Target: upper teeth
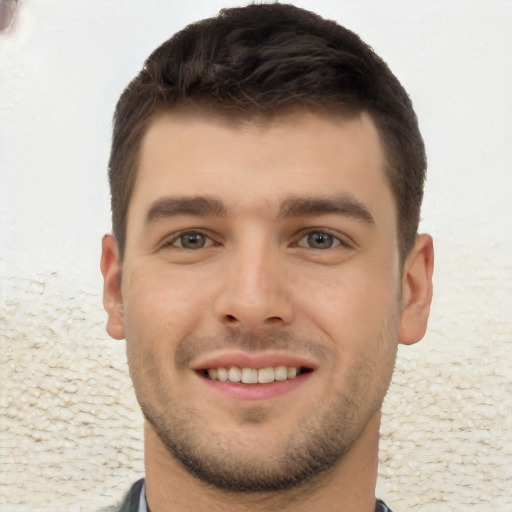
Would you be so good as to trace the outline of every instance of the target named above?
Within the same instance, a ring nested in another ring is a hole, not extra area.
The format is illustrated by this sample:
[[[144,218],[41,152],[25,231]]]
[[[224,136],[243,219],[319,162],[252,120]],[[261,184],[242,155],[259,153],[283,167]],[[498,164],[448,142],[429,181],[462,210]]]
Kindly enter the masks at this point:
[[[298,368],[282,366],[277,367],[255,368],[242,368],[233,366],[228,368],[221,367],[207,370],[208,375],[210,379],[220,381],[241,382],[246,384],[265,383],[270,383],[276,381],[282,381],[295,378],[298,373]]]

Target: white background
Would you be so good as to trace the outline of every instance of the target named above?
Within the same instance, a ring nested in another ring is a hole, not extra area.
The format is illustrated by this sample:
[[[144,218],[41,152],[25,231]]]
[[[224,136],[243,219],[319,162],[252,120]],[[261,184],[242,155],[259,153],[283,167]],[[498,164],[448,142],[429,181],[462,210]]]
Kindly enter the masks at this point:
[[[239,3],[222,1],[104,0],[23,0],[11,32],[0,37],[0,355],[2,361],[0,399],[0,503],[3,510],[65,510],[88,510],[113,502],[142,471],[140,419],[127,376],[123,342],[110,341],[104,331],[99,263],[101,235],[110,229],[109,194],[106,177],[112,112],[120,93],[154,48],[189,22],[215,14],[220,8]],[[429,332],[420,345],[401,349],[395,378],[385,406],[379,488],[394,510],[482,510],[511,511],[512,445],[510,412],[512,399],[512,4],[509,0],[463,1],[301,1],[294,2],[353,29],[386,60],[412,97],[427,147],[429,166],[421,228],[434,236],[436,252],[435,295]]]

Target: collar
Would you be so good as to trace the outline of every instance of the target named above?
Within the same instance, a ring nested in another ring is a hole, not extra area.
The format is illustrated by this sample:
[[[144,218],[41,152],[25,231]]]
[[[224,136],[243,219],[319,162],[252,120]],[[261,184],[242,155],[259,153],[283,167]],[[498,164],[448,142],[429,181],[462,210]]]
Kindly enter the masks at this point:
[[[138,509],[137,512],[150,512],[148,507],[147,502],[145,491],[145,481],[144,481],[140,492]],[[386,505],[382,500],[376,499],[375,512],[393,512]]]
[[[146,498],[145,489],[145,480],[141,488],[139,499],[139,503],[138,507],[137,512],[149,512],[149,511]]]

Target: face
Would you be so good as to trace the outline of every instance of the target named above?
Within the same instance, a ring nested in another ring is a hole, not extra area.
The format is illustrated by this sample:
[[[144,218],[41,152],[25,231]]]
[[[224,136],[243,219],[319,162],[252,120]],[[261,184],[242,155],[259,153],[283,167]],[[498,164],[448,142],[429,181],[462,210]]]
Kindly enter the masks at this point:
[[[154,435],[163,441],[172,460],[180,461],[192,474],[219,487],[245,491],[289,488],[339,465],[380,408],[392,374],[403,310],[400,301],[403,290],[399,265],[396,209],[384,172],[384,159],[379,137],[371,118],[365,114],[350,120],[298,112],[263,122],[233,122],[193,110],[162,114],[153,121],[142,142],[138,173],[128,212],[126,247],[122,264],[104,247],[104,267],[110,335],[126,338],[129,367],[139,403]]]

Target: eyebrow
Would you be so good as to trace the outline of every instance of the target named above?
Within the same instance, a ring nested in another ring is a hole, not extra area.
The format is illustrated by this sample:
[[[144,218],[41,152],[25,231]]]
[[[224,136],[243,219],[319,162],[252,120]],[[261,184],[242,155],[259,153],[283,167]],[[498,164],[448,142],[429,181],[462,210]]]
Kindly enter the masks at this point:
[[[302,217],[320,215],[333,214],[346,216],[357,220],[369,225],[375,225],[375,220],[368,207],[349,193],[340,195],[325,197],[296,197],[285,200],[281,206],[279,214],[279,218]]]
[[[215,217],[226,217],[227,211],[223,203],[219,200],[203,196],[196,197],[166,197],[159,199],[153,203],[146,216],[146,225],[158,219],[171,217],[181,215],[206,216]]]
[[[331,214],[341,215],[355,219],[370,225],[375,225],[375,220],[367,206],[350,194],[343,194],[329,197],[292,197],[283,201],[278,214],[278,218],[304,217]],[[157,200],[153,203],[146,216],[146,224],[150,224],[156,220],[182,215],[187,215],[209,217],[226,217],[229,212],[221,200],[205,196],[186,197],[164,197]]]

